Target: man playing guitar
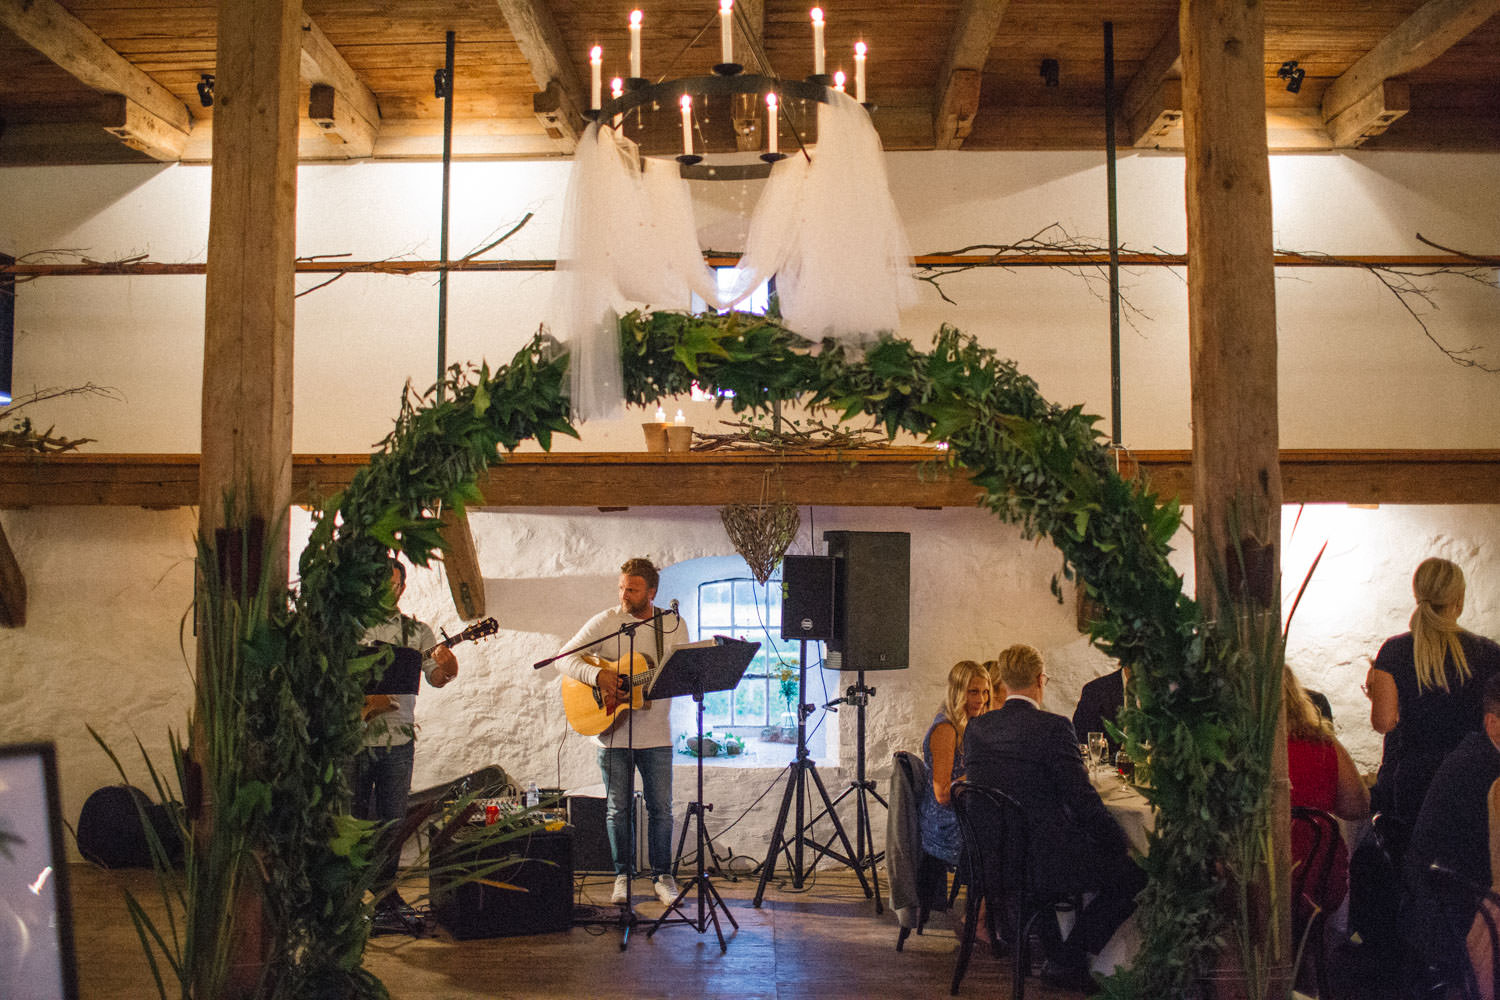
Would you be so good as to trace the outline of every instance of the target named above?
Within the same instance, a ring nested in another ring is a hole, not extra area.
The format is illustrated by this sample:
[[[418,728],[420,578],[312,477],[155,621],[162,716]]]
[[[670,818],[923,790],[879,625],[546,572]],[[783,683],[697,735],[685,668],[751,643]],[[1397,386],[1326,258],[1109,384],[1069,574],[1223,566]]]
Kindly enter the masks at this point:
[[[619,906],[629,902],[628,854],[630,841],[630,809],[627,801],[630,767],[639,770],[648,815],[648,855],[656,896],[669,905],[679,892],[671,872],[672,794],[673,749],[670,727],[670,700],[657,703],[631,700],[629,694],[639,697],[644,677],[637,677],[633,693],[629,678],[621,673],[630,671],[629,638],[619,634],[622,625],[635,623],[634,646],[638,666],[655,667],[686,638],[676,613],[658,611],[653,604],[659,581],[658,569],[646,558],[631,558],[621,566],[618,606],[595,614],[563,648],[574,649],[599,639],[587,653],[567,656],[555,664],[566,677],[588,686],[587,696],[597,703],[606,717],[594,737],[599,764],[607,792],[606,818],[616,877],[611,903]]]

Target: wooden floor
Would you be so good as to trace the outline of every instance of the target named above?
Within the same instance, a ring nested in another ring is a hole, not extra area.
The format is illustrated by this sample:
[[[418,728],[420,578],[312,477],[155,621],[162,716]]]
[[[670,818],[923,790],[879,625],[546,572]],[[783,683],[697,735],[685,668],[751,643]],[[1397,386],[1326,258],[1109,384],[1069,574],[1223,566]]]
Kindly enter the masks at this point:
[[[728,948],[722,955],[711,926],[702,936],[691,926],[668,926],[649,939],[645,932],[661,910],[644,878],[636,883],[637,911],[648,920],[632,931],[626,951],[620,949],[621,933],[614,928],[576,926],[565,933],[456,942],[440,929],[431,937],[382,936],[371,939],[364,966],[382,979],[395,1000],[490,1000],[494,998],[692,998],[696,1000],[792,1000],[796,998],[930,998],[947,996],[957,945],[947,914],[935,914],[924,935],[908,937],[903,953],[894,950],[898,924],[888,910],[879,917],[848,869],[817,871],[801,890],[772,881],[759,910],[751,906],[756,880],[714,881],[740,926],[736,933],[726,925]],[[146,899],[156,895],[148,872],[71,866],[81,996],[86,1000],[143,1000],[157,995],[123,902],[122,888]],[[1009,991],[1010,964],[977,950],[959,996],[990,997]],[[607,902],[609,880],[593,875],[579,885],[578,903]],[[1026,985],[1030,1000],[1060,1000],[1078,995],[1057,991],[1032,978]]]

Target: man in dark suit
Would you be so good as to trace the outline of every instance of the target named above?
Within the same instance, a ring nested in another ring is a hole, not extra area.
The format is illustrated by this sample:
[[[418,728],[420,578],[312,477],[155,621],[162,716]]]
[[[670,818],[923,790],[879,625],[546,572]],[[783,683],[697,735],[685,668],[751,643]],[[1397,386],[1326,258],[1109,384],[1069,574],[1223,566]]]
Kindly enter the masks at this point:
[[[1414,940],[1426,943],[1426,952],[1452,968],[1462,969],[1461,935],[1455,940],[1453,932],[1466,930],[1476,911],[1471,900],[1437,891],[1426,870],[1435,862],[1478,886],[1489,888],[1492,883],[1488,798],[1491,786],[1500,776],[1500,673],[1487,680],[1482,696],[1484,731],[1470,733],[1443,761],[1427,791],[1413,830],[1405,857],[1406,879],[1413,903],[1407,916]]]
[[[1076,735],[1080,739],[1086,739],[1089,732],[1103,732],[1108,739],[1111,760],[1119,748],[1119,744],[1111,735],[1105,724],[1106,720],[1118,725],[1117,719],[1124,703],[1125,684],[1128,679],[1128,670],[1122,666],[1108,674],[1090,681],[1084,685],[1071,721]]]
[[[1069,719],[1040,709],[1047,678],[1039,651],[1019,644],[1000,653],[1000,673],[1010,693],[1002,708],[972,719],[964,737],[966,779],[996,788],[1017,800],[1029,818],[1031,865],[1042,890],[1059,893],[1096,893],[1080,912],[1067,941],[1043,938],[1049,952],[1042,977],[1053,984],[1078,989],[1092,989],[1087,956],[1101,952],[1117,928],[1134,912],[1136,895],[1146,886],[1146,873],[1131,859],[1125,835],[1090,783]]]

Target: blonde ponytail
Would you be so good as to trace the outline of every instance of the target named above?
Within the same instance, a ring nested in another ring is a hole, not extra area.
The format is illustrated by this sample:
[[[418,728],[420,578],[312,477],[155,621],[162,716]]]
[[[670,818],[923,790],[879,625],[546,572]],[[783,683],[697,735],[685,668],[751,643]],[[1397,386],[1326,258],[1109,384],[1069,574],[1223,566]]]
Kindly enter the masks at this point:
[[[1410,620],[1413,643],[1413,656],[1419,692],[1438,689],[1448,692],[1452,686],[1467,681],[1471,675],[1459,637],[1465,631],[1456,623],[1465,595],[1465,579],[1462,571],[1455,563],[1439,558],[1429,558],[1420,564],[1413,577],[1413,592],[1418,602]],[[1449,675],[1446,664],[1451,657],[1453,674]]]

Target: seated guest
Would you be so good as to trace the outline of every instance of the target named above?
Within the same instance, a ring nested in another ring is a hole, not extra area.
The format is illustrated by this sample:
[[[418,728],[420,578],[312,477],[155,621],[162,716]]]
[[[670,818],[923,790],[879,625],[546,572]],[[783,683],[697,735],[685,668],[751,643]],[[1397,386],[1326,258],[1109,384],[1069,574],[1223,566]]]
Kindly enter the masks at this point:
[[[1476,912],[1466,943],[1469,959],[1475,974],[1479,1000],[1495,1000],[1494,943],[1490,925],[1500,928],[1500,907],[1487,898],[1482,904],[1483,912]],[[1491,786],[1488,797],[1490,860],[1492,883],[1490,887],[1492,893],[1500,895],[1500,780]]]
[[[1488,887],[1492,884],[1488,799],[1491,787],[1500,776],[1500,674],[1490,676],[1483,689],[1483,732],[1469,734],[1443,761],[1429,785],[1405,855],[1407,885],[1413,902],[1408,915],[1410,933],[1443,968],[1450,971],[1463,968],[1462,937],[1454,938],[1453,928],[1467,929],[1476,912],[1472,900],[1451,897],[1436,890],[1426,871],[1434,861],[1477,886]]]
[[[1286,716],[1291,806],[1312,807],[1349,821],[1364,819],[1369,813],[1369,793],[1350,755],[1334,736],[1332,728],[1289,667],[1283,667],[1283,704]],[[1304,908],[1303,920],[1311,916],[1310,903],[1330,912],[1341,904],[1348,891],[1348,851],[1341,838],[1321,849],[1319,859],[1311,858],[1310,832],[1300,824],[1292,830],[1293,863],[1304,867],[1321,863],[1322,851],[1334,851],[1325,885],[1307,887],[1307,899],[1294,902]]]
[[[1124,704],[1125,685],[1129,678],[1129,669],[1123,666],[1110,673],[1090,681],[1084,685],[1074,712],[1072,722],[1075,733],[1080,739],[1086,739],[1089,732],[1103,732],[1109,742],[1109,759],[1113,760],[1120,747],[1105,724],[1106,720],[1117,725],[1117,718]]]
[[[999,660],[993,659],[984,662],[983,666],[989,678],[991,689],[991,695],[989,711],[999,710],[1008,694],[1003,681],[1000,675]]]
[[[1029,861],[1041,891],[1060,894],[1096,893],[1079,913],[1067,941],[1056,941],[1056,935],[1043,935],[1048,952],[1042,978],[1052,984],[1079,990],[1092,990],[1088,955],[1099,953],[1135,908],[1135,896],[1146,886],[1146,874],[1129,856],[1126,837],[1091,784],[1077,748],[1076,733],[1066,717],[1041,710],[1046,677],[1041,654],[1029,645],[1015,645],[1000,653],[1001,675],[1010,693],[1001,709],[972,720],[965,737],[966,779],[1001,790],[1017,801],[1028,816],[1032,853]]]
[[[956,818],[951,805],[951,785],[963,772],[963,736],[971,719],[988,710],[990,703],[990,687],[988,673],[973,660],[962,660],[950,668],[944,705],[934,718],[923,740],[923,757],[931,776],[931,789],[922,802],[920,817],[922,847],[925,852],[951,865],[958,863],[960,837]]]

